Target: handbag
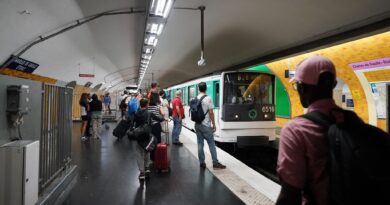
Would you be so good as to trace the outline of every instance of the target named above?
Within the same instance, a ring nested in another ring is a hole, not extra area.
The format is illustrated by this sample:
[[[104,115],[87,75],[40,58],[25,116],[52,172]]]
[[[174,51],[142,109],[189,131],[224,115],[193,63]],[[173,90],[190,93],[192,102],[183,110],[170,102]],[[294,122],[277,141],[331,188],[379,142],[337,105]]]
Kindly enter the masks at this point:
[[[150,121],[151,123],[150,117],[150,113],[148,113],[148,116],[147,121],[143,124],[139,126],[132,130],[129,130],[127,133],[128,137],[130,140],[143,141],[148,141],[151,131]]]

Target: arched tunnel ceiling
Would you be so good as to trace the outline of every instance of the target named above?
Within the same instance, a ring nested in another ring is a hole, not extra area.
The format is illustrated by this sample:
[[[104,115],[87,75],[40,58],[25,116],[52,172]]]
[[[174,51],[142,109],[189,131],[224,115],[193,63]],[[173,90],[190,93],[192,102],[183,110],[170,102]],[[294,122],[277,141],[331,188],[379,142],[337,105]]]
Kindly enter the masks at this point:
[[[172,10],[148,69],[144,82],[150,82],[151,77],[148,73],[154,73],[154,77],[163,87],[229,67],[261,56],[316,39],[325,37],[390,17],[390,2],[386,0],[339,0],[317,1],[306,0],[284,1],[264,0],[260,1],[248,0],[176,0],[174,7],[197,7],[205,4],[205,56],[208,64],[204,67],[197,67],[200,54],[200,11]],[[80,84],[90,81],[96,85],[104,81],[104,76],[116,71],[125,70],[115,75],[110,75],[108,81],[113,80],[117,82],[135,77],[130,73],[135,72],[139,62],[145,23],[145,14],[127,14],[123,15],[103,17],[67,32],[35,46],[21,57],[41,65],[34,73],[66,81],[76,80]],[[4,62],[10,55],[35,38],[77,19],[105,11],[132,7],[144,9],[147,0],[41,0],[37,1],[21,0],[0,0],[0,61]],[[96,78],[78,78],[79,69],[83,73],[95,72]],[[19,14],[24,10],[28,10],[32,14]],[[135,80],[129,80],[130,85]]]

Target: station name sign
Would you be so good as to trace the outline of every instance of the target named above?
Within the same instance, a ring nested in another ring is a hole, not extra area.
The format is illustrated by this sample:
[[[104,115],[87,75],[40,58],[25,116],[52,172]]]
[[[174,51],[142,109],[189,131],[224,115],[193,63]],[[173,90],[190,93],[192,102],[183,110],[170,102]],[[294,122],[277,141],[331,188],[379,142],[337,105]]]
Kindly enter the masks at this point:
[[[84,74],[80,73],[79,76],[80,77],[93,78],[96,76],[93,74]]]
[[[32,73],[38,68],[39,64],[35,63],[19,57],[11,56],[7,61],[6,65],[5,67],[7,68],[16,70],[28,73]]]
[[[385,57],[387,58],[383,58],[366,61],[362,62],[358,62],[350,64],[349,65],[352,69],[356,71],[357,70],[362,70],[375,68],[382,67],[390,67],[390,57]]]

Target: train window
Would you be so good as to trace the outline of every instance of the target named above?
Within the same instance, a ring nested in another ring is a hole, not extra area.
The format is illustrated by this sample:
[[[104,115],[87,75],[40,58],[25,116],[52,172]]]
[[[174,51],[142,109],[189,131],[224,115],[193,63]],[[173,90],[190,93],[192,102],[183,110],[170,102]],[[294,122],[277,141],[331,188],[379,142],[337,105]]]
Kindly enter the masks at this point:
[[[245,72],[247,73],[231,73],[225,74],[224,81],[224,99],[223,103],[234,104],[270,104],[274,104],[274,76],[267,74],[251,73]]]
[[[184,90],[186,89],[182,88],[178,90],[181,90],[181,94],[182,92],[180,99],[181,97],[181,101],[184,106],[185,103],[184,98],[185,100],[184,96],[185,96]]]
[[[191,86],[189,87],[188,88],[188,102],[189,102],[196,97],[195,94],[195,86]]]
[[[215,94],[214,105],[215,107],[219,107],[220,91],[219,86],[219,82],[215,82]]]

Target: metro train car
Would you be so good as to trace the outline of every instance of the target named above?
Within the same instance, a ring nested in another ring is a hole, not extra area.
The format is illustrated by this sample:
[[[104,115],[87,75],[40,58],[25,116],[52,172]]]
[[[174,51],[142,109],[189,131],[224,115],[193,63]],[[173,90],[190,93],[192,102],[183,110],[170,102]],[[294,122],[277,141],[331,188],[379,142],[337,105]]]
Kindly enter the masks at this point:
[[[276,127],[275,106],[276,102],[275,93],[275,76],[269,73],[245,71],[233,71],[231,72],[222,72],[221,74],[204,77],[177,85],[167,88],[166,91],[168,96],[173,99],[177,90],[181,90],[182,94],[181,99],[184,105],[186,118],[184,120],[183,125],[190,130],[194,129],[194,123],[189,116],[189,103],[199,92],[197,87],[200,82],[205,82],[207,86],[206,94],[212,97],[214,104],[214,110],[217,129],[214,134],[215,140],[220,143],[232,143],[240,147],[267,145],[270,141],[274,141],[276,137],[275,131]]]

